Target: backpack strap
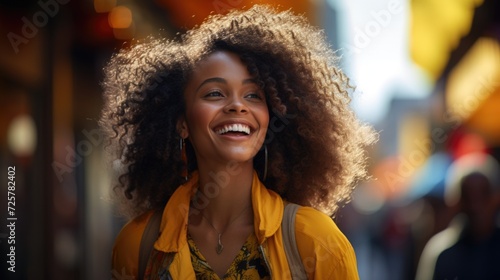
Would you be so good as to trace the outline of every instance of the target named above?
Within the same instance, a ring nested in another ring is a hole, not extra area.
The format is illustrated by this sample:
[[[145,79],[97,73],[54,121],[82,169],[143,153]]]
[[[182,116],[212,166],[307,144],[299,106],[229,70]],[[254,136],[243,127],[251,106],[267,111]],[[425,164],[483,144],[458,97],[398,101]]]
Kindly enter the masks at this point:
[[[292,279],[308,279],[299,253],[296,241],[295,234],[295,219],[297,210],[300,206],[296,204],[292,203],[288,203],[285,207],[284,214],[282,221],[282,231],[283,243],[287,259],[292,277]]]
[[[139,252],[139,257],[138,278],[139,280],[143,279],[149,258],[153,249],[154,242],[157,240],[159,233],[160,225],[163,211],[158,210],[153,213],[148,222],[142,235]]]

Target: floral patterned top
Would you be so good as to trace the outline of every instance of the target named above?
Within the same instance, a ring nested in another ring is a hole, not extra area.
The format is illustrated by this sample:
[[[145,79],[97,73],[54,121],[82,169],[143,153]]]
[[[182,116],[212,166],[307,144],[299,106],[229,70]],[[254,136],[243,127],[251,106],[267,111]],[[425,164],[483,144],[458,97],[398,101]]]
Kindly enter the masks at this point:
[[[196,279],[209,280],[235,280],[270,279],[269,273],[265,262],[258,249],[258,244],[256,236],[252,233],[245,242],[238,254],[235,258],[222,279],[215,273],[197,247],[190,235],[188,233],[188,242],[191,254],[191,260],[196,275]]]

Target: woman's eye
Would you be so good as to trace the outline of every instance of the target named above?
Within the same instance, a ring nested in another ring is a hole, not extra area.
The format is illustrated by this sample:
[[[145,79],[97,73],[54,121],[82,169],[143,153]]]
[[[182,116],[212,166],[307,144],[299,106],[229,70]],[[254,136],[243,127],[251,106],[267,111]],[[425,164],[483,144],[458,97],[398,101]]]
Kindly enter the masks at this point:
[[[207,97],[221,97],[224,95],[219,91],[212,91],[208,93],[204,96]]]
[[[257,93],[249,93],[248,95],[247,93],[247,98],[256,99],[262,99],[262,98],[261,94]]]

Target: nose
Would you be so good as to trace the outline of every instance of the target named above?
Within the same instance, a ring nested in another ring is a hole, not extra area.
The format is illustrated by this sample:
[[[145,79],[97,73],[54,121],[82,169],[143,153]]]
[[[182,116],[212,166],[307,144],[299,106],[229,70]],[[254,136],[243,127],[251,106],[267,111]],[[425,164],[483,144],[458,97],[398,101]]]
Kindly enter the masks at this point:
[[[225,106],[224,111],[227,113],[244,113],[248,112],[248,109],[243,100],[239,97],[232,96],[228,101],[228,104]]]

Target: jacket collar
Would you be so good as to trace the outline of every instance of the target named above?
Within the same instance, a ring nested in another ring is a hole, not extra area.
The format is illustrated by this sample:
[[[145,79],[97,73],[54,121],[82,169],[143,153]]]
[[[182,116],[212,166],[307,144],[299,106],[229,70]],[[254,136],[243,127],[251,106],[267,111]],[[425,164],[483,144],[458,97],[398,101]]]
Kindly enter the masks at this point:
[[[193,172],[190,180],[186,183],[178,187],[169,200],[163,212],[160,228],[161,232],[159,237],[155,244],[155,249],[165,252],[177,252],[187,244],[187,236],[188,220],[190,204],[191,199],[196,192],[198,185],[199,177],[197,172]],[[260,181],[256,172],[254,170],[252,185],[252,204],[254,216],[254,226],[256,237],[261,245],[267,238],[275,234],[280,227],[283,214],[283,200],[278,194],[266,188]]]
[[[283,201],[279,195],[273,191],[266,188],[260,181],[256,172],[254,171],[252,187],[252,204],[254,216],[254,226],[256,237],[261,245],[265,240],[267,238],[275,234],[278,229],[280,228],[284,210]]]

